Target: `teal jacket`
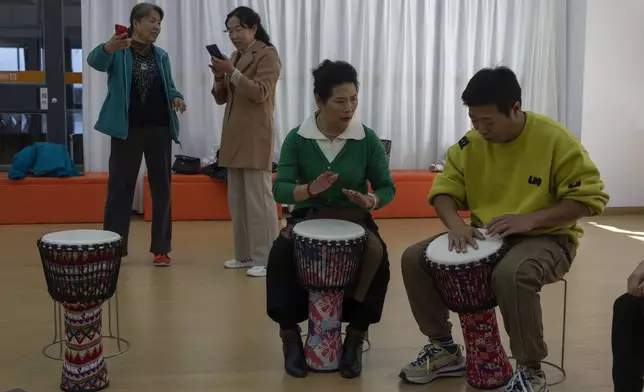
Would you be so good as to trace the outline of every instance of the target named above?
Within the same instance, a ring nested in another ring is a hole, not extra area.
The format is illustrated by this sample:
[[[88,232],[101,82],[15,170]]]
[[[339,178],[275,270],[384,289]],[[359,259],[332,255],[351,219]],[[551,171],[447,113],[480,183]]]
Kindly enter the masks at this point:
[[[112,137],[124,140],[128,137],[128,113],[130,102],[130,93],[132,74],[132,54],[130,49],[115,52],[108,54],[104,51],[104,44],[100,44],[91,51],[87,59],[88,65],[98,71],[107,73],[108,77],[107,85],[108,91],[94,128],[100,132]],[[172,101],[177,97],[183,100],[183,96],[176,88],[172,76],[170,63],[167,52],[156,46],[153,46],[157,63],[163,80],[171,122],[170,127],[173,140],[179,145],[179,121],[176,113],[172,108]]]

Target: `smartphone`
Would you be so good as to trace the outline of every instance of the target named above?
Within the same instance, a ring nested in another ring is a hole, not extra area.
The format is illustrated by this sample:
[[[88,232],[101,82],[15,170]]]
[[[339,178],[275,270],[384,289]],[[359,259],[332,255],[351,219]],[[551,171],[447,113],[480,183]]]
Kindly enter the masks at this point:
[[[214,44],[206,46],[206,48],[211,56],[217,58],[221,60],[224,60],[225,58],[221,52],[216,44]]]
[[[115,35],[119,36],[124,34],[128,34],[128,28],[125,26],[119,24],[115,24]]]

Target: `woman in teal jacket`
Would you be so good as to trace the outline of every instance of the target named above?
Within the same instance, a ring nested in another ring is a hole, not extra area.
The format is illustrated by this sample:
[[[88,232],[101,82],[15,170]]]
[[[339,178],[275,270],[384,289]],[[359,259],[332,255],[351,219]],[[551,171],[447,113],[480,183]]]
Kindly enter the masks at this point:
[[[154,44],[159,35],[164,14],[162,9],[155,4],[139,3],[131,11],[129,33],[114,36],[106,43],[98,45],[88,56],[87,62],[95,70],[108,73],[108,92],[94,129],[111,137],[107,198],[104,216],[104,229],[117,233],[122,236],[127,254],[127,244],[134,193],[143,153],[146,161],[153,205],[153,215],[150,252],[154,255],[154,266],[170,266],[170,258],[172,229],[171,206],[171,187],[172,141],[179,143],[179,122],[176,112],[184,112],[186,108],[183,98],[175,86],[167,53]]]

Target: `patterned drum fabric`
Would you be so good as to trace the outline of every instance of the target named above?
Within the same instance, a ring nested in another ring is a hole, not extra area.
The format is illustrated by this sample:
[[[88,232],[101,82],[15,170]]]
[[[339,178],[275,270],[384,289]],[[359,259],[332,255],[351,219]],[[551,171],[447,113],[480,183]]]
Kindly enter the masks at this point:
[[[61,380],[61,390],[66,391],[98,391],[106,388],[109,382],[106,364],[103,356],[102,331],[102,307],[103,301],[98,301],[93,303],[81,304],[62,303],[65,310],[65,327],[66,341],[65,360]]]
[[[309,368],[319,371],[332,371],[337,369],[342,349],[341,331],[343,291],[333,291],[324,293],[316,291],[311,291],[309,299],[309,315],[307,343],[305,347],[306,362]]]
[[[467,359],[467,376],[468,384],[477,389],[494,389],[502,387],[508,383],[513,374],[512,367],[502,345],[495,311],[491,309],[480,313],[472,314],[459,313],[459,318],[462,328],[465,342]]]
[[[308,335],[305,346],[306,363],[312,371],[323,372],[338,371],[342,347],[341,327],[342,319],[342,306],[345,288],[357,277],[360,265],[360,260],[367,233],[360,225],[346,221],[327,219],[320,219],[298,223],[293,229],[296,269],[300,283],[305,289],[309,290],[309,304]]]

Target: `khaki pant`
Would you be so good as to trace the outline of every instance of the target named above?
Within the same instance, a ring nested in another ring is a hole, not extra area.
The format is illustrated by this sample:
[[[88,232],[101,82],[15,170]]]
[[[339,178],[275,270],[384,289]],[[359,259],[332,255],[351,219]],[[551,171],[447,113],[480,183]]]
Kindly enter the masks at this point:
[[[278,230],[277,207],[272,194],[272,176],[271,171],[251,169],[237,169],[229,168],[228,173],[228,198],[234,235],[235,259],[240,261],[251,260],[257,265],[266,265],[270,249],[273,242],[278,236]]]
[[[510,338],[511,353],[520,364],[538,363],[546,357],[548,352],[543,336],[542,312],[539,292],[544,285],[559,281],[568,272],[576,253],[574,245],[568,237],[563,235],[551,236],[530,236],[508,238],[512,247],[495,268],[491,280],[492,289],[496,296],[506,330]],[[436,236],[409,247],[403,254],[401,264],[403,279],[412,311],[422,333],[432,339],[437,339],[451,336],[451,326],[448,310],[443,303],[431,277],[422,266],[425,249]]]

